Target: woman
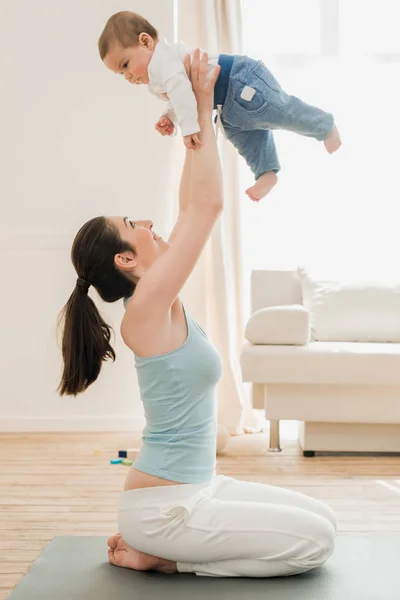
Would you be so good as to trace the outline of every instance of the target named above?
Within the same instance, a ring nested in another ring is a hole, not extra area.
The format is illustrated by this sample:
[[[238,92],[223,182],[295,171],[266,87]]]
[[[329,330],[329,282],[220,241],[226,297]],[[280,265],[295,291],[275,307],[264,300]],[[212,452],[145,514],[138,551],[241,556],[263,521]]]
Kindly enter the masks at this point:
[[[109,559],[112,564],[138,570],[156,570],[169,573],[190,572],[203,575],[267,577],[299,573],[323,564],[333,551],[337,521],[331,509],[322,503],[302,495],[272,486],[240,481],[215,474],[216,438],[216,409],[215,388],[221,374],[220,357],[204,332],[185,310],[178,296],[196,263],[223,207],[221,172],[212,122],[213,89],[218,75],[218,67],[206,83],[207,56],[196,51],[193,57],[191,79],[198,106],[202,145],[197,151],[187,150],[181,183],[179,217],[167,243],[154,233],[151,221],[134,222],[126,217],[100,217],[87,222],[76,235],[72,250],[72,260],[78,275],[76,287],[66,306],[63,343],[64,370],[60,388],[60,394],[76,394],[85,390],[98,376],[102,361],[115,356],[110,344],[110,330],[86,292],[92,284],[104,300],[112,302],[130,296],[121,326],[122,337],[135,356],[135,362],[147,423],[143,436],[143,446],[127,478],[120,503],[118,518],[120,533],[109,538]]]

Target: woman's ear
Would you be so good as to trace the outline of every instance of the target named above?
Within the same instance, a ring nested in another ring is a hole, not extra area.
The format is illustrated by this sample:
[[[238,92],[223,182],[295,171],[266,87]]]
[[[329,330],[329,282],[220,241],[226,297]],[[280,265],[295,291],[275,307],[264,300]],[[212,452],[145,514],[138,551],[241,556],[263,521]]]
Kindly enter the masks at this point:
[[[136,257],[132,251],[124,251],[126,252],[116,254],[114,257],[114,262],[116,267],[121,270],[126,272],[134,270],[137,265]]]

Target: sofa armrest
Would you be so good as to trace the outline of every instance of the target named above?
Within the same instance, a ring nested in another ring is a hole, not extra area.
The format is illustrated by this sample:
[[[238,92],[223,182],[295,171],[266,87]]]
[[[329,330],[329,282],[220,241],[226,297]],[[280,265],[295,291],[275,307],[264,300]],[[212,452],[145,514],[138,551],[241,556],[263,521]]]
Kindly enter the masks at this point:
[[[305,345],[309,339],[309,312],[301,305],[286,305],[284,306],[276,306],[263,308],[253,313],[247,324],[245,331],[245,337],[251,344],[292,345]]]

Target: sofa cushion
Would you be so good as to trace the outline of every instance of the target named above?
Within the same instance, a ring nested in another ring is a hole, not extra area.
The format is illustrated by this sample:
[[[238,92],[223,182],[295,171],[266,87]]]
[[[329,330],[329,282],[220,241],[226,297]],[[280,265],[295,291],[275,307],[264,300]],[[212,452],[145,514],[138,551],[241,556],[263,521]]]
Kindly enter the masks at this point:
[[[253,345],[246,342],[241,352],[241,364],[243,380],[247,382],[262,383],[287,383],[338,384],[400,385],[400,344],[371,343],[327,342],[309,342],[306,346],[268,345]]]
[[[309,313],[302,305],[289,305],[287,306],[278,306],[263,308],[254,312],[248,322],[245,331],[245,338],[253,344],[277,344],[304,345],[309,340]]]
[[[380,342],[400,342],[400,284],[386,285],[382,283],[341,283],[337,281],[317,280],[311,278],[305,269],[299,267],[298,272],[302,286],[303,304],[310,314],[311,339],[318,341]]]

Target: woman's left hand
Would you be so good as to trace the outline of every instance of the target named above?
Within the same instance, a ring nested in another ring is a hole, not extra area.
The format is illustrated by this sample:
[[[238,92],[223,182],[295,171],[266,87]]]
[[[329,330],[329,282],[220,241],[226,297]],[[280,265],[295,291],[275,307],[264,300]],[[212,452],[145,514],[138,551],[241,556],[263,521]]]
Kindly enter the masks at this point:
[[[193,56],[191,60],[189,55],[185,55],[184,62],[185,70],[192,84],[192,87],[197,101],[199,114],[204,111],[212,112],[214,102],[214,88],[220,72],[220,65],[215,66],[208,77],[208,55],[206,51],[200,56],[200,50],[198,47],[194,52]]]

